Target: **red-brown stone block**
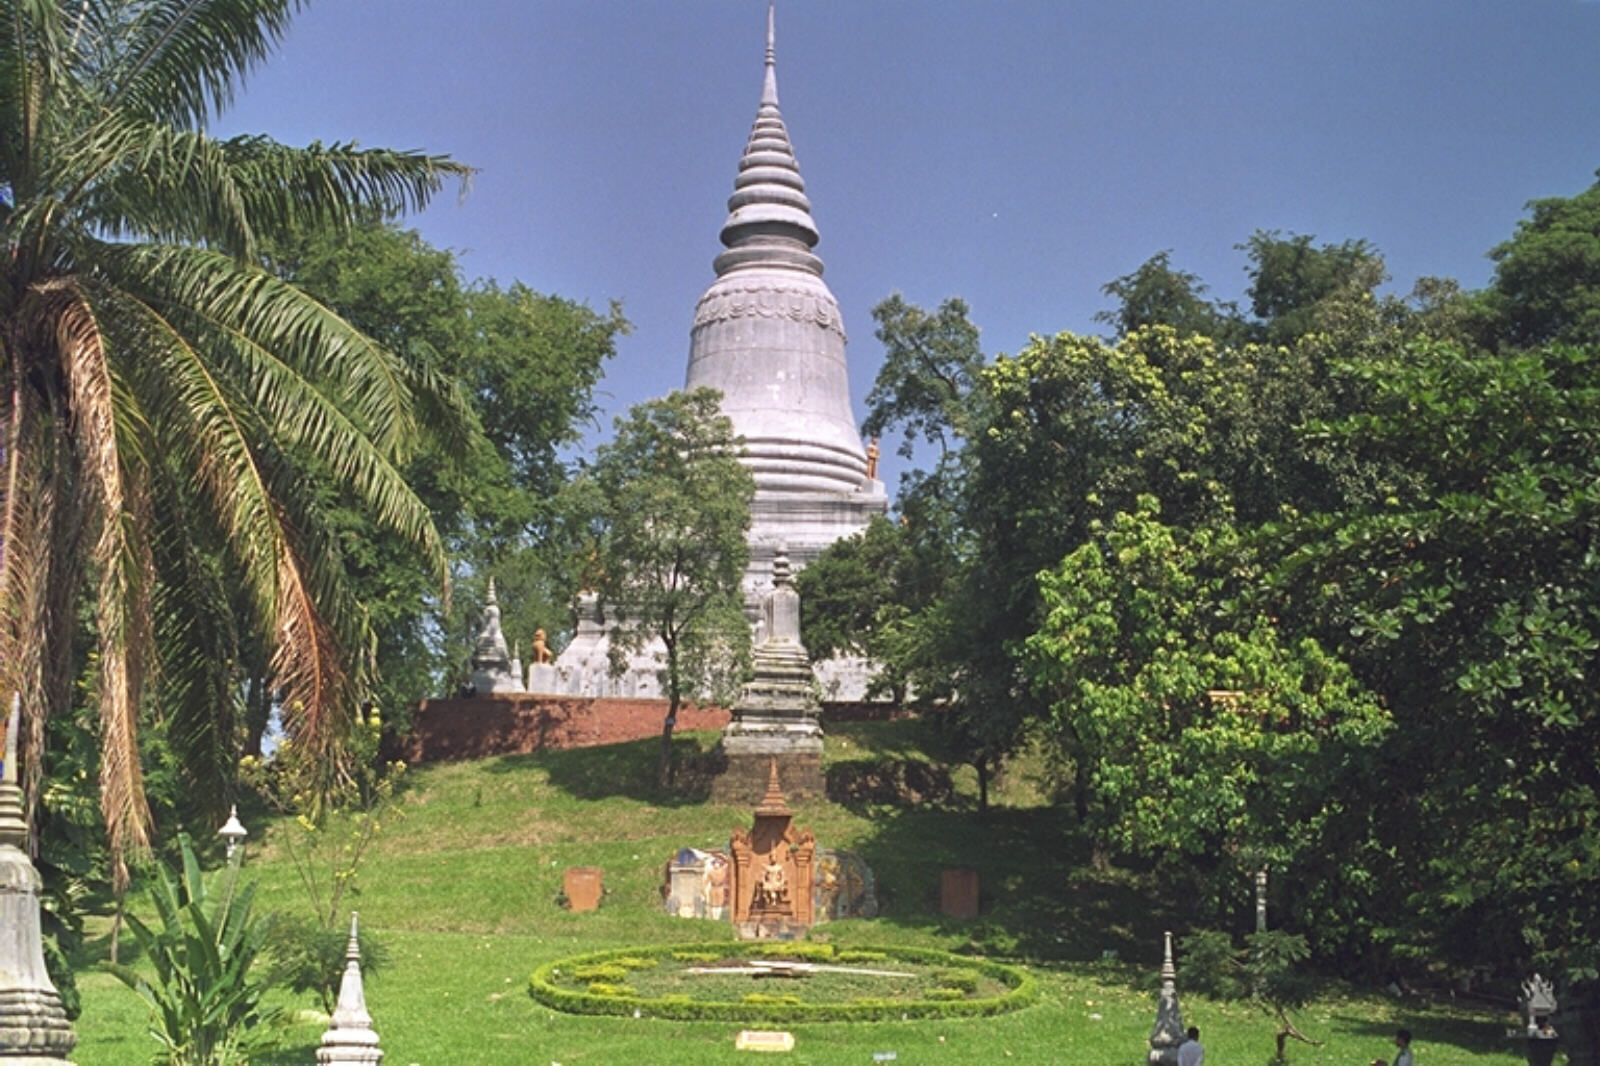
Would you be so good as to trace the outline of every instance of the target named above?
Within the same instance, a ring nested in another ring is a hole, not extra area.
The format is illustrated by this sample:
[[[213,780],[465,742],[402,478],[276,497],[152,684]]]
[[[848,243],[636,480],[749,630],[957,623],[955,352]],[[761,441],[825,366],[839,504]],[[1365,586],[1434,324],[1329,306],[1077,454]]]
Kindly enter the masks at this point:
[[[568,902],[569,909],[574,912],[592,911],[598,908],[603,892],[603,876],[602,869],[598,867],[569,867],[564,871],[563,890]]]
[[[979,911],[979,879],[977,870],[967,868],[952,868],[942,870],[940,884],[940,911],[943,916],[962,919],[977,918]]]

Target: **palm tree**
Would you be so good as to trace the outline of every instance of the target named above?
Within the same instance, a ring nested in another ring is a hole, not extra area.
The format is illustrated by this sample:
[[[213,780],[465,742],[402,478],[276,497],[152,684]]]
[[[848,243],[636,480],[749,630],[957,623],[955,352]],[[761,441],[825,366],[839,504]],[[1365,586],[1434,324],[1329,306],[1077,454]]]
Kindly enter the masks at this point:
[[[102,810],[120,884],[126,855],[148,843],[149,821],[136,740],[141,707],[161,649],[159,677],[204,733],[208,703],[227,694],[215,666],[226,661],[230,595],[245,607],[243,626],[272,647],[274,677],[294,740],[334,767],[370,647],[364,613],[341,587],[338,550],[320,522],[313,467],[415,546],[444,583],[445,557],[429,515],[396,470],[419,430],[421,403],[449,404],[449,393],[260,265],[258,245],[298,228],[347,225],[362,212],[415,210],[463,167],[444,157],[316,143],[300,149],[255,136],[215,140],[205,126],[281,36],[298,0],[0,0],[0,450],[0,686],[25,698],[30,796],[36,796],[45,717],[68,706],[80,678],[89,675],[100,724]],[[81,630],[93,633],[87,671],[71,640]]]

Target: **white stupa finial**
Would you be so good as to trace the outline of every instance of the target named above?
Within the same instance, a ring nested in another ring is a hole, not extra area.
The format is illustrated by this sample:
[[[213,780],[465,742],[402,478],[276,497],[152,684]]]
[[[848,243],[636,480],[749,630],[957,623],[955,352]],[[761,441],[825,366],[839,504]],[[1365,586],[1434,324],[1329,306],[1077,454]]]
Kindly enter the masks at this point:
[[[1176,1050],[1186,1039],[1176,984],[1176,971],[1174,962],[1172,933],[1168,931],[1164,935],[1164,955],[1161,973],[1161,986],[1158,1002],[1157,1018],[1149,1040],[1150,1052],[1148,1062],[1152,1065],[1176,1063]]]
[[[324,1034],[316,1055],[319,1066],[376,1066],[383,1058],[377,1034],[373,1029],[371,1017],[366,1008],[360,965],[357,912],[352,912],[351,928],[346,955],[346,967],[341,980],[339,996],[329,1029]]]
[[[763,90],[760,103],[776,106],[778,102],[776,86],[775,61],[775,2],[769,2],[764,63],[765,67]]]

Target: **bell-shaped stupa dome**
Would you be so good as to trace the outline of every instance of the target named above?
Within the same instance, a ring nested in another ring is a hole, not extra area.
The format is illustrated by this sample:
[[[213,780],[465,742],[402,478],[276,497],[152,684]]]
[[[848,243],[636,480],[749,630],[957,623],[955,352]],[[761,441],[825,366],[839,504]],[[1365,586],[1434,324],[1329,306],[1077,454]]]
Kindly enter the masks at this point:
[[[778,105],[772,12],[769,7],[764,81],[757,115],[742,157],[721,235],[725,249],[713,260],[717,278],[700,299],[693,324],[686,388],[710,386],[723,392],[723,410],[746,443],[746,461],[756,479],[759,494],[810,493],[882,496],[882,490],[868,474],[866,457],[851,409],[842,318],[836,300],[822,279],[823,263],[813,250],[820,239],[792,145]],[[796,547],[813,538],[785,537]]]

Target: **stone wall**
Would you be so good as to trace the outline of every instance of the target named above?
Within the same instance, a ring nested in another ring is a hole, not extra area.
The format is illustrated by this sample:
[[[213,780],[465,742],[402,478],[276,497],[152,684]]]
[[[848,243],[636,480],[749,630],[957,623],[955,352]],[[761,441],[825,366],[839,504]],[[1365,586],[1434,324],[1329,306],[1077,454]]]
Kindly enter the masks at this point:
[[[411,732],[405,736],[385,736],[383,757],[417,763],[481,758],[495,755],[524,754],[542,750],[588,747],[660,736],[667,706],[667,700],[568,697],[515,694],[425,701],[413,712]],[[702,707],[680,706],[677,730],[721,729],[730,719],[728,710]]]

